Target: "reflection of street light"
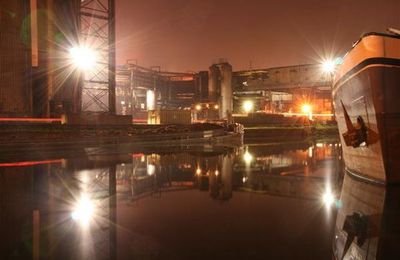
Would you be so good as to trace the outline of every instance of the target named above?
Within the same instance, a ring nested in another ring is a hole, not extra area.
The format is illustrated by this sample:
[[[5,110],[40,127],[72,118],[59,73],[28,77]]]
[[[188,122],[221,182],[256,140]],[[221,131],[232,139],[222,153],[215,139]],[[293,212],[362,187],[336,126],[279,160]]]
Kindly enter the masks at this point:
[[[72,47],[69,51],[70,58],[73,64],[73,65],[82,70],[87,70],[92,69],[95,65],[97,61],[97,55],[95,51],[86,47]]]
[[[78,222],[83,226],[86,227],[89,223],[90,221],[93,217],[95,209],[93,202],[86,196],[88,195],[82,195],[82,196],[78,202],[77,202],[71,215],[72,219],[73,219]]]
[[[322,200],[325,205],[325,206],[329,208],[335,201],[334,195],[333,194],[330,188],[327,188],[327,189],[323,195],[322,198]]]
[[[253,109],[254,105],[252,101],[248,100],[246,101],[244,101],[243,106],[244,111],[247,113],[251,112]]]
[[[147,167],[147,174],[150,176],[154,175],[156,169],[155,165],[151,164],[148,164]]]

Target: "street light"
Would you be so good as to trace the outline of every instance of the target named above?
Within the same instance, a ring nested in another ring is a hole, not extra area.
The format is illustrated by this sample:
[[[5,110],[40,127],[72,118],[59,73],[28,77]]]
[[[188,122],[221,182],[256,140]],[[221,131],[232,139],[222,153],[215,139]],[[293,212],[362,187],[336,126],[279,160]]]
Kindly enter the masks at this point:
[[[323,61],[322,60],[321,67],[322,65],[322,70],[323,72],[328,74],[333,75],[333,74],[339,65],[343,64],[343,59],[342,57],[338,57],[334,59],[327,59]]]
[[[302,112],[306,114],[309,114],[312,110],[312,109],[311,105],[307,104],[303,104],[301,110],[302,108]]]
[[[252,154],[251,154],[247,151],[246,151],[243,156],[243,158],[246,164],[250,164],[252,162],[253,158]]]
[[[312,120],[313,114],[312,110],[312,106],[309,104],[306,103],[301,106],[302,113],[306,114],[309,118],[311,120]]]
[[[97,62],[98,59],[97,54],[95,51],[87,47],[72,47],[69,51],[69,55],[72,63],[75,67],[84,71],[88,70],[93,68]]]
[[[335,70],[336,65],[334,61],[332,60],[327,60],[322,63],[322,69],[325,73],[329,73],[330,74],[334,72]]]
[[[248,100],[246,101],[244,101],[243,106],[244,111],[247,113],[251,112],[252,111],[254,107],[254,103],[252,101]]]

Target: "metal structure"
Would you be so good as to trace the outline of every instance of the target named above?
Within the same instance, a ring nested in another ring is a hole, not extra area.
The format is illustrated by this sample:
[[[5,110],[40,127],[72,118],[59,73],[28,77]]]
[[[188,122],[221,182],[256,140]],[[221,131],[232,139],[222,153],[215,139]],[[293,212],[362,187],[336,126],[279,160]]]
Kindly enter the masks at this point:
[[[84,72],[82,76],[83,78],[81,102],[82,102],[81,109],[84,113],[85,111],[96,112],[108,112],[115,115],[115,0],[82,0],[80,4],[79,17],[79,44],[87,47],[96,52],[96,63],[94,67]]]
[[[123,114],[132,114],[140,110],[146,110],[148,109],[142,106],[146,101],[146,94],[147,90],[153,90],[157,99],[155,104],[159,108],[175,108],[181,106],[191,106],[195,101],[196,84],[195,80],[196,74],[191,72],[181,73],[183,72],[172,72],[162,71],[159,66],[154,66],[150,68],[142,67],[132,63],[128,63],[123,66],[118,67],[116,74],[116,101],[117,112]]]
[[[289,92],[297,89],[306,88],[315,89],[323,91],[331,91],[331,86],[332,78],[330,74],[322,71],[321,65],[317,64],[307,64],[303,65],[281,67],[233,72],[233,79],[234,77],[233,88],[234,91],[287,91]]]
[[[331,100],[331,90],[332,78],[329,73],[324,72],[320,64],[307,64],[301,65],[271,68],[242,71],[233,72],[232,84],[235,113],[241,113],[243,110],[243,103],[248,100],[254,101],[254,111],[264,110],[273,113],[289,112],[299,110],[299,103],[313,103],[315,108],[318,108],[319,112],[324,113],[332,111]]]

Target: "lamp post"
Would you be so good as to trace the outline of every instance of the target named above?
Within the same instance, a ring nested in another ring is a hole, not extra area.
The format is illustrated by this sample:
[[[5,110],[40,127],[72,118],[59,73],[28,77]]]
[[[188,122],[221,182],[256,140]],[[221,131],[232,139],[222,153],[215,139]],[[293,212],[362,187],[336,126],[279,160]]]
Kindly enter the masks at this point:
[[[324,60],[321,64],[322,68],[322,72],[329,75],[329,81],[332,88],[333,83],[334,75],[334,74],[338,67],[340,65],[343,63],[343,59],[340,57],[339,57],[335,59],[330,59]],[[334,110],[333,99],[331,101],[331,110],[332,114],[334,114]],[[333,121],[333,116],[332,119]]]
[[[254,104],[251,100],[247,100],[243,102],[243,108],[244,112],[248,114],[249,113],[254,109]]]
[[[83,80],[79,80],[78,86],[74,88],[73,93],[73,113],[80,113],[82,110],[82,90],[83,86],[82,85],[85,79],[85,72],[89,71],[94,69],[98,60],[98,55],[95,51],[88,47],[84,46],[78,46],[74,46],[70,48],[68,53],[69,55],[70,63],[75,70],[79,70],[77,75]]]

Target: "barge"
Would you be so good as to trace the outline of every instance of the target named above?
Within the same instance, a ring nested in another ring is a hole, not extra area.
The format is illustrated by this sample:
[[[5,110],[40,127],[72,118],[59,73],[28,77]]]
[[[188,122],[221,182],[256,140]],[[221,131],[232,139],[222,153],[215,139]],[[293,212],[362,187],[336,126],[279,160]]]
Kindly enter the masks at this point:
[[[360,40],[354,44],[352,49],[348,53],[336,73],[333,85],[333,91],[334,107],[343,149],[343,156],[347,173],[370,182],[386,185],[400,182],[400,128],[400,36],[395,34],[369,33],[362,36]]]

